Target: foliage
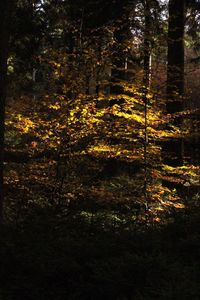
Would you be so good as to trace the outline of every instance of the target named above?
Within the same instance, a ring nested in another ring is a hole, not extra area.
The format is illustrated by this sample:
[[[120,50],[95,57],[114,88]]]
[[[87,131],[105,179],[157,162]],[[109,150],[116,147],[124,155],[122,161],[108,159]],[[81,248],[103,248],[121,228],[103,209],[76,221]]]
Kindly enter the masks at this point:
[[[200,298],[198,281],[199,275],[199,156],[197,152],[199,143],[199,110],[188,106],[182,112],[166,113],[164,91],[160,84],[165,81],[165,76],[157,70],[157,64],[165,70],[166,62],[166,7],[158,1],[149,1],[151,14],[150,19],[152,68],[149,87],[144,85],[144,70],[143,66],[144,52],[145,17],[144,9],[146,1],[116,1],[111,5],[110,1],[46,1],[18,1],[11,41],[11,52],[8,62],[9,88],[6,109],[5,132],[4,178],[5,194],[4,216],[5,222],[1,229],[0,275],[1,279],[0,298],[5,299],[105,299],[177,299]],[[182,165],[166,163],[165,156],[177,160],[177,148],[164,154],[165,145],[185,145]],[[181,101],[187,101],[182,96]]]

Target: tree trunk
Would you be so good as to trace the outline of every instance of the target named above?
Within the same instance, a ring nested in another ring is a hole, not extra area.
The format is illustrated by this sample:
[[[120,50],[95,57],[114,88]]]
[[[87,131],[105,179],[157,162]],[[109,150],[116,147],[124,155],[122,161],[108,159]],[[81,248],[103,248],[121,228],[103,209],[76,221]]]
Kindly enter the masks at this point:
[[[183,109],[184,83],[184,37],[185,15],[185,0],[169,0],[169,10],[168,33],[168,54],[167,77],[167,94],[166,109],[167,113],[172,115],[171,121],[170,121],[172,125],[181,126],[182,121],[182,117],[176,114],[182,111]],[[183,138],[172,138],[163,145],[164,163],[174,166],[183,165]]]
[[[150,75],[151,71],[150,69],[151,47],[151,26],[150,9],[150,5],[149,0],[145,0],[147,1],[144,1],[144,28],[143,49],[143,91],[144,113],[145,120],[144,131],[144,168],[145,172],[144,177],[144,192],[146,202],[147,200],[147,184],[148,178],[147,161],[147,157],[148,135],[148,99],[148,95],[150,84]]]
[[[8,28],[10,12],[11,5],[11,1],[5,0],[1,0],[0,5],[0,223],[2,223],[3,219],[3,205],[4,201],[3,182],[3,177],[4,145],[4,141],[5,121],[5,106],[6,90],[7,64],[8,48],[9,32]]]
[[[150,67],[151,49],[151,30],[150,5],[149,0],[146,0],[144,3],[144,30],[143,49],[143,69],[144,73],[143,78],[143,85],[145,89],[148,89],[150,84],[150,75],[151,71]]]
[[[184,84],[184,36],[185,14],[185,0],[169,0],[169,11],[168,34],[168,54],[167,77],[167,101],[166,108],[168,113],[176,113],[182,111],[183,107]]]

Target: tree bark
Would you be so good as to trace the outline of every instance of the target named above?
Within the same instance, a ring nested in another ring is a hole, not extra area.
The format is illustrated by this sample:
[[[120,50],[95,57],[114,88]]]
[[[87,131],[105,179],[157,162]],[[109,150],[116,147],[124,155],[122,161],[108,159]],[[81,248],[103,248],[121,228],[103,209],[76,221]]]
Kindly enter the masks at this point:
[[[184,83],[184,37],[185,15],[185,0],[169,0],[169,10],[168,33],[168,50],[167,81],[167,101],[166,105],[167,113],[176,113],[182,111],[183,107]]]
[[[145,123],[144,128],[144,172],[145,170],[144,179],[144,194],[146,202],[147,200],[147,186],[148,176],[147,161],[148,133],[148,94],[150,86],[150,75],[151,71],[150,67],[151,47],[151,27],[150,8],[151,6],[149,0],[145,0],[144,3],[144,28],[143,49],[143,92],[144,114]]]
[[[143,85],[145,89],[148,89],[150,85],[150,78],[151,70],[150,66],[151,50],[151,23],[150,10],[151,6],[149,2],[149,0],[145,0],[147,1],[144,1],[144,30],[143,49],[143,73],[144,71],[143,80]]]
[[[3,182],[3,171],[4,149],[4,142],[5,122],[5,106],[6,92],[7,70],[8,45],[9,37],[9,31],[8,27],[10,18],[11,0],[1,0],[0,5],[0,223],[2,223],[3,219],[3,205],[4,201]]]
[[[168,53],[167,60],[168,58],[167,73],[167,89],[166,110],[168,114],[171,114],[170,124],[181,127],[182,121],[182,117],[176,113],[183,111],[184,91],[184,39],[185,17],[185,0],[169,0],[169,10],[168,33]],[[165,163],[172,166],[179,166],[183,164],[183,138],[172,138],[163,144],[164,162]]]

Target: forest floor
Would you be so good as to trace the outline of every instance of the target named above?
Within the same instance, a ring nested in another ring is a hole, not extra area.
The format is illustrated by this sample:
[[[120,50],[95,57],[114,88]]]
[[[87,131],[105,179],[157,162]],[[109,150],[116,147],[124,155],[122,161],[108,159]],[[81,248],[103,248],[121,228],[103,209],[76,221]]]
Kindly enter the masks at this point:
[[[70,152],[66,146],[63,150],[55,146],[58,140],[53,139],[55,132],[51,133],[53,121],[48,119],[40,107],[34,115],[30,103],[25,104],[23,99],[23,104],[16,114],[12,106],[8,110],[6,140],[7,161],[5,165],[5,187],[6,195],[5,216],[6,222],[1,231],[0,279],[0,300],[31,299],[114,299],[118,300],[189,299],[200,299],[199,279],[200,275],[200,224],[199,201],[197,178],[197,167],[189,167],[193,184],[192,188],[186,184],[178,195],[175,190],[162,186],[161,179],[174,178],[178,184],[188,178],[186,167],[179,170],[179,178],[169,167],[163,176],[159,169],[149,171],[154,179],[149,184],[149,199],[144,197],[144,169],[141,155],[137,153],[129,160],[120,158],[127,149],[122,149],[118,144],[113,156],[111,148],[95,145],[97,151],[82,151],[78,150]],[[127,148],[132,148],[126,143]]]
[[[165,226],[149,225],[138,222],[128,222],[122,213],[118,213],[118,217],[109,210],[93,215],[76,209],[72,210],[50,206],[46,207],[33,205],[31,209],[26,210],[22,221],[16,219],[17,223],[8,224],[1,229],[1,235],[0,276],[1,280],[0,291],[1,299],[112,299],[178,299],[182,300],[191,298],[196,300],[200,298],[199,280],[200,272],[200,214],[196,211],[177,216],[176,220]]]

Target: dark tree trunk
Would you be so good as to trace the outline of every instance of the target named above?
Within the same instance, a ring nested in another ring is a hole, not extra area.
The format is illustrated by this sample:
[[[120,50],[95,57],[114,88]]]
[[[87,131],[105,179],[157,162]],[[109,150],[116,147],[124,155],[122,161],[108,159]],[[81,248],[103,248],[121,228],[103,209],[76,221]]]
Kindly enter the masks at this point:
[[[182,98],[184,94],[184,36],[185,14],[185,0],[169,0],[169,11],[168,34],[168,55],[167,78],[167,101],[166,108],[168,113],[176,113],[182,111],[183,107],[183,100]]]
[[[5,106],[6,90],[7,64],[8,48],[9,32],[8,28],[9,20],[10,15],[11,1],[7,0],[1,0],[0,3],[0,223],[2,223],[3,215],[4,192],[3,191],[3,172],[4,150],[4,141],[5,121]]]
[[[185,15],[185,0],[169,0],[169,10],[168,33],[168,54],[167,77],[167,92],[166,109],[167,113],[172,115],[171,121],[170,121],[172,125],[181,126],[182,120],[181,115],[175,115],[183,110],[184,84],[184,37]],[[172,138],[166,142],[163,146],[164,159],[164,163],[174,166],[183,165],[183,138]]]

